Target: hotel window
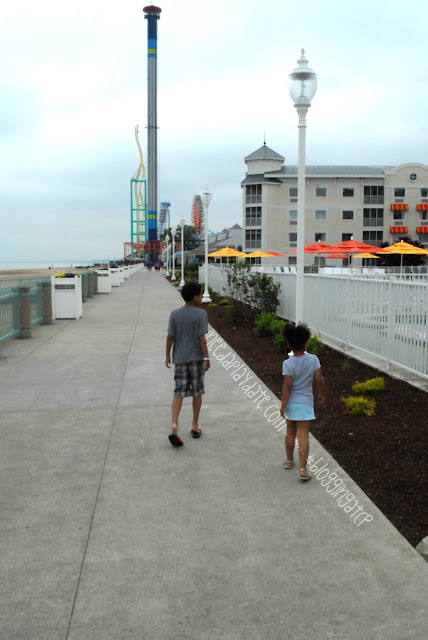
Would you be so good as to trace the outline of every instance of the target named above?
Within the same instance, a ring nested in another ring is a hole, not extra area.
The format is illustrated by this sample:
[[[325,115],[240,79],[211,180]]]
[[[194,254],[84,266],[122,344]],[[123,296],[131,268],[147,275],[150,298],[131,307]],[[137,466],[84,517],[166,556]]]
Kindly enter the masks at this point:
[[[344,242],[350,240],[353,234],[351,233],[353,232],[348,232],[350,233],[342,233],[342,240],[340,241]]]
[[[342,219],[345,220],[353,220],[354,218],[354,212],[350,210],[345,210],[347,211],[342,211]]]
[[[397,198],[404,198],[405,196],[405,188],[397,187],[395,188],[394,189],[394,197]]]
[[[420,197],[423,198],[428,198],[428,188],[421,188],[420,191]]]
[[[363,242],[377,246],[380,246],[383,241],[383,232],[381,231],[363,231]]]
[[[384,186],[364,186],[364,204],[384,204]]]
[[[316,197],[326,197],[327,195],[327,188],[316,187],[315,192]]]
[[[289,197],[292,198],[297,198],[298,196],[298,188],[296,187],[290,187],[289,190]]]
[[[298,213],[297,210],[290,210],[288,211],[289,223],[291,225],[297,225],[297,217]]]
[[[290,232],[289,235],[289,240],[290,246],[295,246],[295,243],[297,243],[297,233],[295,232]]]
[[[420,214],[420,218],[421,222],[428,221],[428,211],[421,211]]]
[[[247,207],[246,210],[246,226],[261,226],[261,207]]]
[[[379,208],[365,208],[363,211],[363,227],[374,226],[383,226],[383,209]]]
[[[393,211],[393,220],[396,221],[403,221],[405,218],[405,212],[403,211]]]
[[[343,188],[343,197],[354,197],[354,188]]]
[[[247,185],[246,188],[246,204],[261,203],[262,199],[262,185]]]
[[[325,210],[316,210],[315,213],[315,219],[318,220],[326,220],[327,218],[327,211]]]
[[[326,233],[316,232],[314,237],[316,242],[320,241],[324,243],[326,242]]]
[[[252,249],[262,248],[261,247],[261,230],[259,229],[256,229],[252,230],[246,230],[246,247]]]

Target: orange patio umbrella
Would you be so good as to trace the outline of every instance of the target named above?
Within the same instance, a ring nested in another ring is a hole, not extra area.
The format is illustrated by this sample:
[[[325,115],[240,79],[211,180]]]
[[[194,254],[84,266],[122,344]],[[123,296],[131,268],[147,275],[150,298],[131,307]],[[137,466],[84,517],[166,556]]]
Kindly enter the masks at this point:
[[[348,255],[338,253],[334,254],[335,253],[327,255],[326,254],[326,259],[348,259]]]
[[[304,246],[304,252],[307,253],[328,253],[332,251],[334,252],[337,250],[332,247],[332,245],[324,243],[320,241],[316,241],[318,242],[312,244]]]
[[[336,251],[352,254],[354,253],[369,252],[377,253],[379,251],[379,247],[362,242],[351,239],[331,246]]]
[[[266,253],[270,256],[275,257],[284,257],[287,255],[276,251],[269,251]]]
[[[325,243],[319,242],[313,243],[315,244],[308,245],[304,247],[304,253],[310,254],[325,253],[337,252],[337,249],[333,246]],[[297,249],[291,251],[288,253],[297,253]]]

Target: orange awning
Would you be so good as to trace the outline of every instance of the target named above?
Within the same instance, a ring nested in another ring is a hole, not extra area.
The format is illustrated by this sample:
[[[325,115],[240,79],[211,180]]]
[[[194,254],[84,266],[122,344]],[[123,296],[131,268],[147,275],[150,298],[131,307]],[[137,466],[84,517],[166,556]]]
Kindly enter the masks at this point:
[[[420,203],[422,204],[417,204],[417,210],[420,211],[427,211],[428,209],[428,204]]]
[[[408,227],[404,226],[391,226],[390,229],[390,233],[395,234],[407,234],[408,232]]]
[[[421,234],[428,234],[428,226],[420,226],[416,227],[416,233]]]
[[[392,204],[391,205],[391,210],[394,211],[407,211],[409,207],[408,208],[408,204],[402,204],[394,203]]]

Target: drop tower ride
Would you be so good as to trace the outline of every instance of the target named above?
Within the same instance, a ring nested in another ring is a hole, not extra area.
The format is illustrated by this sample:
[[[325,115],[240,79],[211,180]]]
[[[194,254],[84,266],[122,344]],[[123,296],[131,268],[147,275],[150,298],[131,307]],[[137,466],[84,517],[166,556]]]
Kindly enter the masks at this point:
[[[147,239],[149,243],[153,243],[153,253],[150,249],[150,254],[157,253],[155,248],[158,240],[157,217],[157,164],[158,160],[157,155],[157,23],[160,18],[161,8],[151,5],[143,8],[148,24],[148,45],[147,72],[148,88],[147,92],[148,98],[148,119],[147,132],[148,160],[147,183],[148,227]]]

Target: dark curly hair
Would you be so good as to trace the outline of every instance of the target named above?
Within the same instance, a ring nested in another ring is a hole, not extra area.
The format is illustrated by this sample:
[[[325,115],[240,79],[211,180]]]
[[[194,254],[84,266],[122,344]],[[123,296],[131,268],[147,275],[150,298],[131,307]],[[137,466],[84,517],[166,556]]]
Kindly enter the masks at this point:
[[[201,285],[196,282],[189,282],[185,283],[181,291],[181,295],[186,302],[193,301],[194,297],[200,295],[202,291]]]
[[[311,336],[311,333],[306,323],[300,323],[296,325],[289,323],[284,326],[283,333],[284,337],[287,341],[292,350],[303,350]]]

